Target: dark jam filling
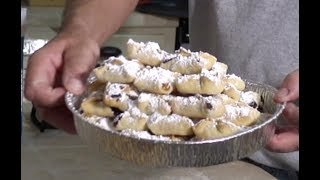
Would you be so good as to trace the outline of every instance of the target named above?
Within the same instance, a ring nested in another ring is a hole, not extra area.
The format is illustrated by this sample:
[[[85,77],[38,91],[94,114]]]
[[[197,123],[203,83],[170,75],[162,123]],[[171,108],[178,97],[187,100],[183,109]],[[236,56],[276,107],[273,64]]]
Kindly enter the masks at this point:
[[[138,98],[138,96],[134,95],[128,95],[130,94],[126,95],[130,98],[129,99],[133,100],[137,100]]]
[[[117,108],[111,107],[112,111],[113,111],[115,116],[117,116],[123,112],[121,110]]]
[[[213,107],[211,103],[207,102],[206,103],[206,108],[210,110],[214,108]]]
[[[260,113],[264,113],[264,111],[263,107],[259,105],[257,109]]]
[[[121,97],[121,94],[113,94],[112,93],[111,98],[116,98]]]
[[[174,57],[170,57],[168,58],[163,60],[162,63],[166,63],[169,62],[177,57],[178,56],[172,56]]]
[[[120,114],[116,116],[113,121],[113,125],[116,126],[117,126],[117,125],[122,117],[123,115],[124,114]]]
[[[254,108],[257,108],[258,107],[257,103],[253,101],[254,102],[249,103],[248,105]]]

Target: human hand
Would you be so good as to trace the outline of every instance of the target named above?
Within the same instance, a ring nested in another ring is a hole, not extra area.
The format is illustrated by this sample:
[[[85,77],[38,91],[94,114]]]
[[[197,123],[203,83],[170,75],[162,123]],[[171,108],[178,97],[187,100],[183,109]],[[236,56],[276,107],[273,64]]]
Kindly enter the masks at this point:
[[[288,102],[283,112],[283,116],[290,126],[286,127],[276,127],[275,137],[274,135],[267,145],[268,149],[275,152],[290,152],[294,151],[299,150],[299,107],[292,102],[299,99],[299,69],[292,72],[286,76],[280,89],[276,94],[274,98],[275,102],[281,103],[284,102]]]
[[[60,34],[47,44],[32,55],[28,61],[25,85],[25,97],[33,103],[42,118],[50,124],[69,133],[76,134],[72,114],[67,108],[64,101],[64,94],[69,91],[75,94],[81,94],[85,89],[84,83],[90,71],[94,67],[99,56],[99,45],[94,41],[86,37],[76,38]]]

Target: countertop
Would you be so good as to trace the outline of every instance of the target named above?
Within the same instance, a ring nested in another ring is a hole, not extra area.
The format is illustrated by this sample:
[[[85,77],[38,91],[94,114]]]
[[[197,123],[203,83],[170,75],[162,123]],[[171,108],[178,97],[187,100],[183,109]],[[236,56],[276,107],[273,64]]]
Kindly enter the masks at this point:
[[[70,135],[60,130],[46,130],[42,134],[30,121],[30,117],[31,103],[23,98],[23,113],[24,117],[23,124],[23,131],[21,143],[21,180],[91,180],[120,179],[181,179],[185,180],[192,179],[201,179],[206,180],[217,179],[232,180],[230,179],[249,180],[270,180],[275,178],[265,171],[260,168],[245,162],[239,161],[213,166],[198,168],[154,168],[140,167],[130,163],[110,156],[106,154],[96,153],[85,145],[77,135]]]

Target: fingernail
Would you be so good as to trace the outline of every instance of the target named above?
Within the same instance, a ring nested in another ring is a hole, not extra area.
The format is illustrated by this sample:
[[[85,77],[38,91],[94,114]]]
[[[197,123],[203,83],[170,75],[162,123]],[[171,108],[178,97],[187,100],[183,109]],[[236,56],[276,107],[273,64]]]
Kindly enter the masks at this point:
[[[72,78],[67,81],[68,82],[67,86],[70,87],[67,89],[73,93],[78,94],[82,93],[83,88],[83,84],[82,81],[77,79]]]
[[[277,92],[276,96],[280,98],[285,97],[289,94],[289,90],[286,88],[282,88]]]

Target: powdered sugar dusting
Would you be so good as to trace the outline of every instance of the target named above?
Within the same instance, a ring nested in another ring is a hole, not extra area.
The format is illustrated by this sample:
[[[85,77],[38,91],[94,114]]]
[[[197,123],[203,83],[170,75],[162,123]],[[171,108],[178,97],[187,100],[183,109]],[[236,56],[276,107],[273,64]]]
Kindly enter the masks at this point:
[[[141,109],[139,109],[135,106],[131,106],[128,111],[130,113],[131,117],[136,118],[142,117],[147,118],[149,117],[144,113],[139,110]]]
[[[252,103],[253,102],[257,103],[257,105],[258,105],[260,101],[260,97],[258,93],[252,91],[249,91],[245,92],[241,92],[240,101],[245,103],[248,104]]]
[[[225,118],[226,120],[230,120],[230,121],[234,120],[239,117],[242,117],[249,116],[251,109],[251,107],[247,106],[241,106],[234,103],[235,104],[229,104],[225,105],[226,111]]]
[[[125,92],[123,92],[123,89],[129,87],[129,85],[128,84],[114,83],[108,83],[108,85],[106,87],[105,91],[105,95],[110,97],[113,98],[117,98],[118,101],[123,102],[127,101],[128,99],[128,98]]]
[[[195,107],[199,105],[201,101],[201,96],[192,96],[186,97],[176,96],[178,97],[174,97],[173,100],[173,101],[178,102],[179,102],[179,105],[183,106],[181,107],[186,106],[195,106]]]
[[[166,115],[162,115],[158,113],[153,113],[149,118],[148,122],[149,126],[151,124],[156,124],[160,123],[160,124],[165,122],[178,124],[182,122],[182,121],[187,123],[191,126],[195,125],[194,124],[193,121],[189,118],[185,116],[183,116],[176,114]]]
[[[218,73],[218,76],[225,76],[227,72],[228,68],[229,67],[225,64],[220,62],[216,62],[212,67],[212,70],[211,71]]]
[[[159,96],[154,94],[148,93],[141,93],[138,98],[138,102],[148,102],[150,106],[150,107],[149,111],[153,112],[157,112],[162,113],[158,111],[161,109],[159,108],[163,108],[163,111],[167,112],[171,112],[171,108],[169,104],[163,99]]]
[[[219,76],[219,73],[214,71],[210,71],[206,69],[202,69],[200,76],[204,76],[211,80],[213,82],[221,82],[223,80],[221,76]]]
[[[225,76],[229,79],[242,80],[240,77],[234,74],[228,74]]]
[[[189,81],[190,80],[195,80],[199,82],[200,82],[200,75],[198,74],[192,74],[190,75],[183,75],[177,78],[176,81],[178,83],[184,83]],[[200,83],[197,84],[198,87],[194,87],[197,89],[200,89]]]
[[[87,116],[85,117],[87,121],[88,122],[97,126],[103,129],[110,131],[116,131],[110,119],[105,117],[97,116]]]
[[[132,137],[136,137],[140,139],[146,139],[155,140],[170,141],[171,139],[172,138],[160,135],[151,135],[149,132],[145,131],[137,131],[129,129],[124,129],[126,130],[122,130],[121,133],[122,134],[126,136]]]
[[[159,44],[155,42],[151,42],[149,41],[145,43],[143,42],[136,42],[131,39],[129,39],[127,43],[137,47],[137,53],[142,54],[147,57],[153,57],[157,59],[162,60],[167,53],[160,48]],[[138,60],[143,61],[142,63],[148,64],[148,62],[141,59]]]
[[[166,83],[173,83],[177,74],[168,70],[160,68],[161,67],[153,67],[150,69],[144,68],[137,73],[137,78],[142,81],[149,82],[155,82],[155,84]]]
[[[207,67],[209,63],[209,60],[206,59],[201,56],[199,52],[192,52],[183,48],[181,48],[174,53],[176,54],[171,55],[167,55],[163,60],[163,67],[167,67],[165,66],[165,62],[166,64],[169,58],[171,62],[169,63],[172,63],[169,68],[171,70],[177,72],[182,71],[184,71],[179,73],[188,74],[194,74],[198,72],[196,71],[201,71],[201,69]],[[191,69],[191,68],[195,68],[196,69]]]

